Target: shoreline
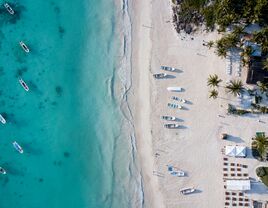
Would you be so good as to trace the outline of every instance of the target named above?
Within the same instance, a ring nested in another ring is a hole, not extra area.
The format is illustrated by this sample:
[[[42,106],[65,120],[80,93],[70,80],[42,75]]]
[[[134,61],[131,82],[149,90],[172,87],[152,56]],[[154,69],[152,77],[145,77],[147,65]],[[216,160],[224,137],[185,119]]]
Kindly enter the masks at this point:
[[[137,151],[137,155],[139,163],[141,169],[142,183],[144,194],[144,207],[149,207],[160,208],[164,207],[164,203],[158,182],[158,179],[152,176],[154,168],[153,145],[153,140],[151,132],[151,118],[150,83],[150,69],[152,54],[152,32],[150,26],[152,23],[152,5],[150,1],[136,1],[132,3],[133,13],[131,14],[132,26],[132,68],[133,72],[132,74],[133,84],[130,98],[132,102],[130,104],[132,110],[133,108],[135,135],[136,135]]]

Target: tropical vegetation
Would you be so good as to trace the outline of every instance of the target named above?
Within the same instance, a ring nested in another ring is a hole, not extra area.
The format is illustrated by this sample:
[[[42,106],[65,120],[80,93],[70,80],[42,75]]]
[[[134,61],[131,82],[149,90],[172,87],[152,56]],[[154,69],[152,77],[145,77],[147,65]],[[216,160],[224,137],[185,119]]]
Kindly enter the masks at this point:
[[[209,98],[211,98],[216,99],[218,96],[218,91],[214,89],[210,91],[209,94]]]
[[[266,160],[268,148],[268,137],[266,137],[264,133],[262,134],[258,134],[251,140],[253,140],[251,145],[252,147],[252,152],[254,157],[263,161],[264,160]]]
[[[264,93],[268,91],[268,83],[259,81],[257,82],[257,86],[258,86],[261,93]]]
[[[218,75],[214,74],[215,75],[209,75],[207,82],[207,85],[211,87],[218,87],[220,82],[223,80],[219,79]]]
[[[263,69],[268,70],[268,58],[266,58],[263,63]]]
[[[267,187],[268,187],[268,167],[258,167],[256,170],[256,174]]]
[[[231,80],[229,84],[226,85],[227,92],[233,94],[235,96],[236,96],[240,95],[243,90],[244,89],[243,84],[241,80]]]
[[[257,23],[262,29],[253,33],[251,39],[251,41],[260,45],[263,53],[268,54],[268,17],[267,13],[268,9],[268,0],[172,0],[173,4],[173,22],[177,31],[179,32],[183,31],[187,33],[195,32],[200,25],[204,24],[208,32],[216,29],[220,32],[231,31],[223,36],[222,38],[214,43],[210,42],[207,46],[210,48],[215,45],[216,49],[216,53],[222,57],[226,57],[227,51],[233,48],[239,48],[243,53],[245,48],[242,48],[243,42],[242,37],[246,34],[245,29],[249,25]]]

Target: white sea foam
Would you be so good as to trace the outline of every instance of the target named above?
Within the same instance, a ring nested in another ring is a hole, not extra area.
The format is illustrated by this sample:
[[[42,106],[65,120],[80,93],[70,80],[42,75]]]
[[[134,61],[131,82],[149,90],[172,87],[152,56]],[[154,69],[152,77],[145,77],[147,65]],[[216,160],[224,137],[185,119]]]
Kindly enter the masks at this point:
[[[130,149],[129,160],[129,182],[128,190],[130,195],[129,200],[129,207],[143,207],[144,203],[144,194],[143,190],[142,177],[140,173],[140,169],[136,157],[137,152],[136,147],[136,140],[134,131],[134,127],[132,113],[129,105],[128,94],[132,86],[132,72],[131,61],[132,39],[131,34],[132,30],[131,23],[131,18],[129,14],[129,7],[132,0],[121,0],[121,11],[120,15],[121,19],[121,39],[120,62],[120,66],[118,70],[118,76],[122,85],[121,104],[121,110],[123,114],[124,118],[124,124],[122,130],[129,140]]]

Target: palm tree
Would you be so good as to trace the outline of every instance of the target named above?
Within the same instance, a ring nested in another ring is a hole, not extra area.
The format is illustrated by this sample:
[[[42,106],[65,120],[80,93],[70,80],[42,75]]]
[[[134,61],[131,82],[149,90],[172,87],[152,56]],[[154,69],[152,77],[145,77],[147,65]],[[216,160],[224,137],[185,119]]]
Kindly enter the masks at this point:
[[[263,93],[267,91],[268,89],[268,84],[260,81],[258,81],[257,83],[257,87],[258,86],[260,91]]]
[[[255,140],[252,143],[252,148],[256,149],[259,153],[262,158],[265,158],[266,157],[266,153],[268,148],[268,137],[264,137],[266,136],[263,134],[259,135],[256,135],[256,137],[252,139]]]
[[[209,94],[209,98],[211,98],[216,99],[218,96],[218,91],[214,89],[210,91]]]
[[[209,48],[213,47],[214,43],[213,41],[209,41],[207,44],[208,48],[211,49]]]
[[[233,80],[229,82],[231,83],[226,86],[227,90],[227,92],[232,94],[236,96],[239,95],[240,95],[241,91],[245,88],[243,88],[243,84],[241,80]]]
[[[268,70],[268,58],[266,58],[263,62],[263,69]]]
[[[219,57],[226,58],[227,54],[227,49],[222,47],[219,48],[218,47],[216,52]]]
[[[220,82],[223,80],[219,79],[218,75],[214,74],[215,75],[209,75],[209,78],[207,80],[207,85],[210,86],[214,87],[218,87]]]

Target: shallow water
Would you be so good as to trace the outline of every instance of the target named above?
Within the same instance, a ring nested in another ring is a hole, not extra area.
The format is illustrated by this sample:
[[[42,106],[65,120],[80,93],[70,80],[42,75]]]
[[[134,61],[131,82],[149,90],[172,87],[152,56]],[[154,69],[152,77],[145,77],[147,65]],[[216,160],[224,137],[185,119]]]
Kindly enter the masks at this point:
[[[0,82],[2,86],[0,92],[0,111],[5,117],[8,123],[0,126],[0,165],[6,169],[9,174],[0,176],[0,208],[7,208],[19,207],[36,208],[47,207],[51,208],[116,207],[130,207],[137,203],[137,187],[128,188],[137,184],[134,178],[131,144],[127,134],[122,134],[121,126],[124,121],[119,106],[119,101],[116,96],[114,78],[118,64],[117,57],[119,40],[116,39],[116,7],[113,0],[81,0],[77,1],[55,0],[43,1],[21,0],[14,3],[10,2],[16,13],[13,18],[1,6],[0,15]],[[24,149],[25,153],[21,155],[13,149],[12,143],[15,139]],[[21,49],[18,43],[22,39],[29,47],[31,51],[28,55]],[[29,92],[24,91],[18,81],[19,76],[23,78],[30,88]]]

